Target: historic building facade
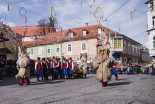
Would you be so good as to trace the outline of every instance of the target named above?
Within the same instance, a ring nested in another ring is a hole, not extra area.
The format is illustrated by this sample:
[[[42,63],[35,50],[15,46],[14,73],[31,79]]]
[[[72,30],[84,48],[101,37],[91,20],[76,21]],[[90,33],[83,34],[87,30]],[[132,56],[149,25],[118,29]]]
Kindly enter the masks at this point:
[[[4,60],[11,60],[9,59],[16,60],[17,60],[18,56],[18,44],[17,39],[21,44],[22,42],[22,36],[18,35],[20,34],[15,34],[10,30],[6,29],[7,27],[7,25],[3,24],[2,20],[0,23],[0,37],[4,39],[5,39],[5,41],[1,41],[0,44],[0,56],[4,58],[6,59]]]
[[[67,58],[72,57],[72,59],[78,61],[80,57],[80,54],[84,53],[88,53],[87,54],[90,62],[96,56],[97,52],[97,47],[96,49],[97,41],[100,38],[105,34],[110,36],[110,42],[109,40],[111,47],[111,51],[113,55],[113,56],[118,62],[123,63],[138,63],[142,62],[142,58],[141,49],[142,45],[134,40],[131,39],[124,35],[117,33],[119,32],[112,31],[112,30],[101,25],[94,25],[88,26],[88,23],[86,26],[82,27],[69,29],[65,30],[57,31],[55,33],[51,33],[42,38],[38,40],[33,42],[29,42],[26,47],[27,47],[27,53],[29,53],[30,58],[35,60],[38,57],[42,57],[40,58],[47,57],[51,57],[56,56],[61,58],[62,56]]]
[[[147,17],[148,15],[148,29],[147,32],[148,30],[149,44],[149,52],[153,59],[154,62],[155,60],[155,0],[149,0],[144,4],[148,4]]]

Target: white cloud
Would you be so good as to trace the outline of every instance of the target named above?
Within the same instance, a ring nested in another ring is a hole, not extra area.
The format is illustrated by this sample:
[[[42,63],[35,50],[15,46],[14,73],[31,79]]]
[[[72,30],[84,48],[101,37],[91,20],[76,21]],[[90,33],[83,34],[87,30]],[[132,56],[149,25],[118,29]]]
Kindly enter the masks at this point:
[[[12,27],[17,25],[11,22],[8,22],[7,25],[10,25],[8,26]]]
[[[0,14],[6,13],[7,11],[7,5],[0,5]]]

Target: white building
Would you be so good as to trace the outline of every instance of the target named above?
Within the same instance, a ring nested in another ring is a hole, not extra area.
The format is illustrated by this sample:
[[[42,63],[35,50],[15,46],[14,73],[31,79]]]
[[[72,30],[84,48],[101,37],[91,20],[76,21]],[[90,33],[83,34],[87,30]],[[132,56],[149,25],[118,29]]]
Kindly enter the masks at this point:
[[[148,28],[149,42],[149,50],[150,56],[154,57],[153,58],[153,61],[155,61],[155,0],[149,0],[144,4],[148,4],[147,17],[148,15]]]

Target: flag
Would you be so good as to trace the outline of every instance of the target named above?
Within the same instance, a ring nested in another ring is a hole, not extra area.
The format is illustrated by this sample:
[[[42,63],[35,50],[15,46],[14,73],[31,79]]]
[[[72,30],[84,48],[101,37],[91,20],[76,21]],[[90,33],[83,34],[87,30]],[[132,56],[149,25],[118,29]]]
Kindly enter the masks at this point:
[[[9,0],[8,1],[8,11],[10,11]]]
[[[81,1],[81,9],[82,7],[82,0]]]

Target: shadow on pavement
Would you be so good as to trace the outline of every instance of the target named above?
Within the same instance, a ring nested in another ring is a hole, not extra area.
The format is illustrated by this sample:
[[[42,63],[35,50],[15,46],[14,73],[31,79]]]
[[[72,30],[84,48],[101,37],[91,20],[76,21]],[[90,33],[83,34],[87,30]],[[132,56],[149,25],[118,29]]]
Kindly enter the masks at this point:
[[[6,86],[17,85],[18,85],[18,84],[20,81],[20,79],[16,79],[13,77],[6,77],[4,78],[2,79],[4,80],[0,80],[0,87]],[[30,86],[31,85],[35,85],[46,84],[52,84],[64,82],[65,81],[57,80],[50,80],[48,81],[41,81],[39,82],[35,81],[31,82]],[[36,77],[31,77],[30,82],[31,80],[32,79]],[[23,81],[26,82],[26,80]]]
[[[109,83],[108,86],[116,86],[123,85],[127,85],[131,83],[132,82],[117,82],[113,83]]]
[[[47,84],[52,84],[64,82],[65,81],[44,81],[40,82],[31,82],[30,85],[34,85]]]

